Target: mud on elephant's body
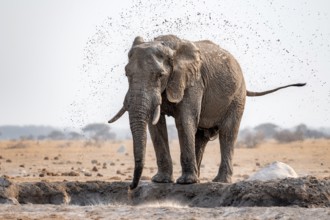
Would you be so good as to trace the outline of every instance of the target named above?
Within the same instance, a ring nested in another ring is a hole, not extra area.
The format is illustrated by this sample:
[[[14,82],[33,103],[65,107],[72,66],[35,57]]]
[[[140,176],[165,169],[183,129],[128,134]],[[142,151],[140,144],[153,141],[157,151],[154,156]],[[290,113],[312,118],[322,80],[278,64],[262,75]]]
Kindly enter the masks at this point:
[[[145,159],[146,136],[146,128],[148,124],[157,159],[158,171],[151,181],[163,183],[173,182],[173,170],[169,147],[165,115],[174,116],[179,137],[181,156],[182,175],[177,179],[177,183],[186,184],[198,182],[199,171],[205,146],[212,136],[219,135],[221,154],[221,162],[218,173],[213,181],[220,182],[231,182],[233,150],[244,108],[246,96],[256,96],[268,94],[284,87],[259,93],[247,91],[241,69],[238,63],[231,54],[210,41],[201,41],[193,42],[181,39],[173,35],[166,35],[155,38],[152,42],[144,42],[141,37],[136,37],[129,53],[129,61],[125,68],[129,83],[129,89],[125,98],[123,107],[109,123],[113,122],[119,118],[125,111],[129,112],[130,126],[133,138],[135,165],[133,181],[131,185],[132,190],[137,186],[142,173]],[[294,84],[289,86],[301,86],[305,84]]]

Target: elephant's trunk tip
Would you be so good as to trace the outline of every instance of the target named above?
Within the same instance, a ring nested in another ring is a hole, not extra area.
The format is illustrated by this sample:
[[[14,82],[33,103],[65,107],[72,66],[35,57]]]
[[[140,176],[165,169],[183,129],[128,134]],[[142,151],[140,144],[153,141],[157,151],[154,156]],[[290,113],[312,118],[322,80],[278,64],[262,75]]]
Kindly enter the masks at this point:
[[[138,184],[138,182],[134,181],[130,184],[129,189],[131,190],[135,190],[133,189],[137,188]]]

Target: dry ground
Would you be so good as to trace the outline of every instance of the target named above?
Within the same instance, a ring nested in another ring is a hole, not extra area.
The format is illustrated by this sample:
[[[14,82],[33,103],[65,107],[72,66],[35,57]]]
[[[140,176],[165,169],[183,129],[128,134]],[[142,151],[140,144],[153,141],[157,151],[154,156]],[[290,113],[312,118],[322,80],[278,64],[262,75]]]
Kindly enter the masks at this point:
[[[45,180],[50,181],[77,180],[81,181],[96,180],[114,181],[127,180],[131,180],[134,166],[132,141],[123,141],[107,142],[98,146],[92,145],[82,141],[4,141],[0,142],[0,174],[9,176],[13,181],[18,182],[38,181]],[[330,140],[306,140],[302,142],[296,142],[288,144],[279,144],[275,142],[262,143],[259,147],[250,149],[244,148],[236,148],[234,155],[234,172],[233,181],[236,182],[246,178],[261,167],[275,161],[279,161],[289,164],[300,176],[311,175],[318,177],[326,177],[330,176]],[[220,152],[217,140],[208,144],[203,158],[200,178],[202,182],[211,181],[217,173],[220,160]],[[157,172],[156,162],[152,145],[148,141],[146,156],[146,164],[143,173],[143,179],[148,180]],[[171,153],[174,165],[174,178],[178,178],[181,172],[180,161],[180,154],[178,141],[174,140],[171,143]]]
[[[0,176],[4,175],[13,182],[56,181],[87,181],[91,180],[116,181],[131,181],[134,163],[132,152],[132,141],[107,142],[99,146],[91,145],[81,141],[1,141],[0,146]],[[192,208],[165,201],[161,204],[153,204],[140,206],[116,205],[79,206],[69,205],[0,205],[0,219],[105,219],[329,219],[330,213],[328,208],[275,207],[244,207]],[[234,160],[234,172],[233,181],[237,182],[246,178],[261,167],[275,161],[281,161],[293,167],[300,176],[311,175],[322,178],[330,176],[330,140],[308,140],[287,144],[278,144],[274,142],[267,142],[254,149],[240,148],[235,149]],[[201,175],[202,182],[211,181],[217,173],[220,160],[220,152],[217,140],[208,144],[202,164]],[[148,181],[157,171],[153,147],[149,143],[147,147],[146,163],[142,178]],[[171,141],[171,152],[174,164],[174,177],[178,178],[181,170],[179,158],[180,158],[178,141]]]

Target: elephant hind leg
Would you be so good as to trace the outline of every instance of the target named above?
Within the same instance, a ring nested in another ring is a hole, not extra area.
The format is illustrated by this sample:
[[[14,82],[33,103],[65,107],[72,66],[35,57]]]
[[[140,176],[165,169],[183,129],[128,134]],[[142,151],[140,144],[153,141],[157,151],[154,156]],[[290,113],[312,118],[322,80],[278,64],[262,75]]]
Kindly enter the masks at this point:
[[[233,172],[232,159],[234,148],[234,143],[236,138],[234,136],[224,135],[219,135],[220,142],[221,158],[221,162],[217,176],[213,179],[213,182],[231,183],[231,179]]]
[[[204,130],[202,130],[198,129],[195,136],[195,150],[196,158],[197,168],[197,172],[198,178],[200,175],[200,168],[204,152],[207,142],[208,144],[209,138],[210,137],[205,136],[205,134]]]
[[[218,182],[231,183],[231,179],[233,172],[232,159],[234,151],[234,145],[238,134],[240,123],[242,116],[244,108],[240,108],[232,104],[232,108],[229,109],[229,113],[226,118],[223,122],[219,132],[219,136],[221,156],[221,162],[217,176],[214,178],[213,182]]]
[[[198,178],[200,175],[200,168],[204,152],[205,148],[207,144],[210,140],[214,140],[213,138],[217,136],[219,131],[218,127],[212,127],[214,128],[206,129],[198,129],[195,136],[195,150],[197,166],[197,170]]]

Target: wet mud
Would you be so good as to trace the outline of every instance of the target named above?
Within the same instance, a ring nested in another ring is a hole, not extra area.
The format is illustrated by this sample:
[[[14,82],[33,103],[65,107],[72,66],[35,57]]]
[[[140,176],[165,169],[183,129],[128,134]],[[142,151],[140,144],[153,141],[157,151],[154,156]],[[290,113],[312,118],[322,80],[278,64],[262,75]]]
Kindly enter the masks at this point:
[[[243,181],[231,184],[211,183],[204,183],[189,185],[167,184],[158,184],[147,181],[141,182],[138,188],[132,191],[128,190],[130,182],[112,182],[98,181],[76,182],[30,182],[16,183],[5,177],[0,177],[0,204],[49,204],[58,205],[65,204],[82,206],[107,204],[108,205],[142,205],[169,201],[190,207],[199,207],[210,208],[227,206],[240,207],[246,207],[257,206],[261,207],[280,206],[287,206],[313,208],[321,208],[330,207],[330,178],[323,178],[321,179],[311,176],[296,178],[290,178],[279,180],[273,180],[264,182],[258,181]]]

